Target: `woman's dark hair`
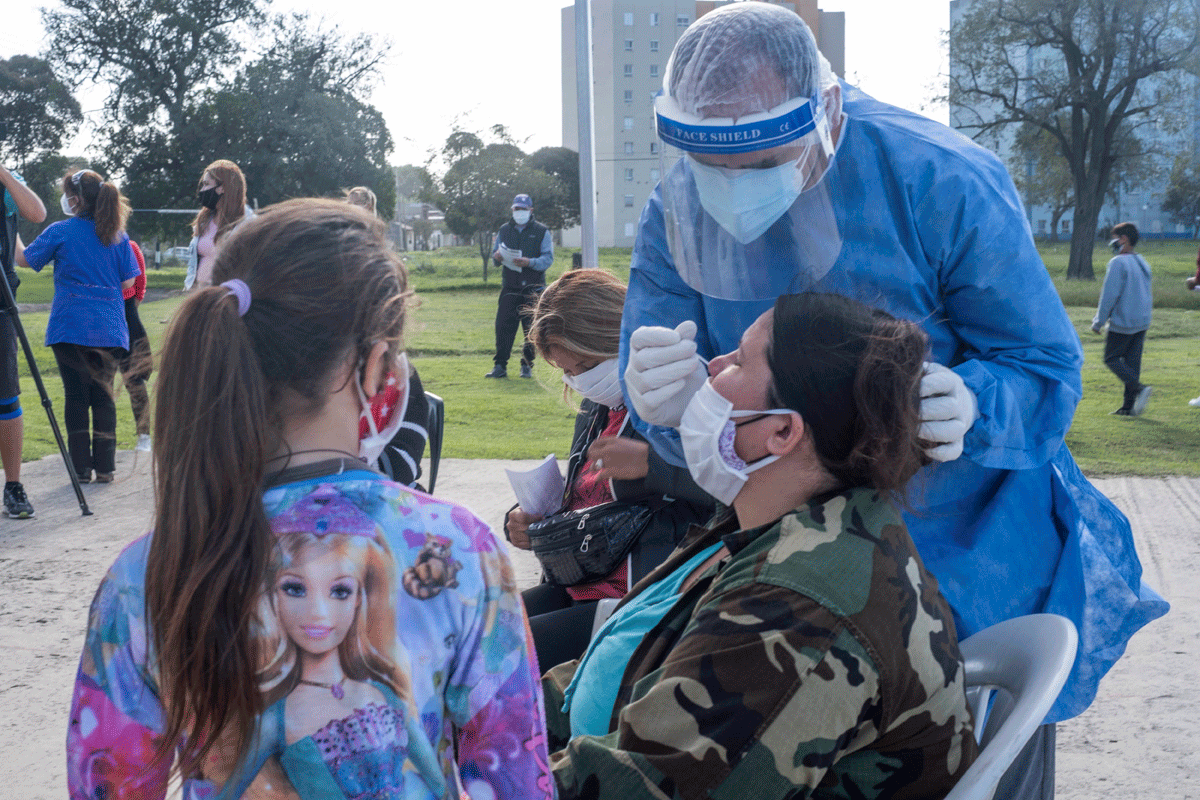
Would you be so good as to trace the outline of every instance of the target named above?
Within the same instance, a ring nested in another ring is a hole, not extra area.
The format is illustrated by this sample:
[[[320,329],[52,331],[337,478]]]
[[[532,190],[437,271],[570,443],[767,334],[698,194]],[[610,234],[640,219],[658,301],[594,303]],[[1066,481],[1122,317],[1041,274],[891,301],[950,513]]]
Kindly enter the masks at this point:
[[[75,216],[94,220],[96,233],[101,242],[107,245],[117,244],[124,230],[131,211],[130,205],[115,183],[107,181],[94,170],[85,169],[67,173],[62,180],[62,188],[65,195],[78,198],[80,204]]]
[[[232,231],[215,256],[214,282],[238,278],[250,286],[250,308],[239,318],[237,297],[219,284],[197,291],[182,304],[166,334],[156,394],[154,473],[155,520],[146,569],[146,609],[167,718],[159,757],[167,760],[181,739],[188,743],[179,761],[183,775],[200,768],[219,739],[232,738],[241,753],[264,703],[255,674],[260,661],[251,632],[273,542],[261,498],[268,459],[279,447],[284,420],[317,412],[346,375],[346,365],[365,358],[375,342],[387,341],[394,356],[400,345],[407,297],[405,269],[384,238],[383,223],[338,200],[292,200],[272,207]]]
[[[793,409],[801,414],[823,467],[844,486],[865,486],[898,495],[919,468],[929,462],[918,434],[919,387],[928,346],[927,336],[915,323],[903,321],[851,299],[832,294],[808,293],[778,297],[774,307],[773,336],[766,355],[773,379],[768,392],[769,407]]]

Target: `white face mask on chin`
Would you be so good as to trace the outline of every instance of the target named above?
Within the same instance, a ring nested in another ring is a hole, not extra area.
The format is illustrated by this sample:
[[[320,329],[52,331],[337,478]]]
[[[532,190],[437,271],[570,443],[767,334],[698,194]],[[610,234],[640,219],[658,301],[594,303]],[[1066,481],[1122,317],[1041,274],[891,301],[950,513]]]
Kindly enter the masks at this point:
[[[777,460],[779,456],[770,454],[747,465],[735,452],[736,426],[732,419],[768,415],[780,415],[794,413],[788,409],[734,411],[731,402],[717,392],[708,380],[691,399],[681,419],[679,431],[689,472],[699,487],[727,506],[731,505],[745,484],[749,474]]]
[[[587,399],[610,408],[617,408],[625,402],[618,377],[618,359],[614,357],[602,362],[591,369],[576,376],[563,374],[563,382],[572,389]]]

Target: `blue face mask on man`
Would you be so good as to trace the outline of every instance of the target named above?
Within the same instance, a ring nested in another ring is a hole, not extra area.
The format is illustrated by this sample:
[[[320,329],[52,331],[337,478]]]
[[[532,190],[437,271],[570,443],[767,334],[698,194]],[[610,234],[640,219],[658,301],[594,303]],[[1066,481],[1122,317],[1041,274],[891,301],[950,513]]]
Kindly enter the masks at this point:
[[[731,169],[707,165],[693,158],[688,159],[700,200],[704,209],[717,223],[742,244],[747,244],[757,239],[790,209],[804,186],[798,170],[800,157],[775,166],[762,169]]]

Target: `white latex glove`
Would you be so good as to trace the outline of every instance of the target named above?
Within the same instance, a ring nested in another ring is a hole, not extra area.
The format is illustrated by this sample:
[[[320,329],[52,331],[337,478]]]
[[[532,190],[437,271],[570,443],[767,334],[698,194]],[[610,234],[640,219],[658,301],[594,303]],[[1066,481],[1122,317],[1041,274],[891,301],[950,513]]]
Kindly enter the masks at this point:
[[[924,366],[924,375],[920,381],[919,436],[936,444],[925,451],[932,460],[945,462],[959,458],[963,449],[963,438],[978,417],[977,401],[974,395],[957,373],[941,364],[926,362]]]
[[[630,357],[624,376],[629,399],[640,418],[652,424],[674,428],[678,426],[687,404],[708,378],[707,370],[696,352],[695,336],[697,327],[694,321],[685,320],[674,329],[655,326],[641,326],[633,332],[630,339]]]

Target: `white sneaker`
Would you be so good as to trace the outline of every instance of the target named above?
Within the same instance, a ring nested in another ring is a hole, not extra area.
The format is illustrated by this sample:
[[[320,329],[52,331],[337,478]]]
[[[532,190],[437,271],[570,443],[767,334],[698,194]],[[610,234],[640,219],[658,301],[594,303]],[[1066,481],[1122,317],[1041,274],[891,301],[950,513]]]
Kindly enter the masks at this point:
[[[1187,405],[1194,407],[1200,407],[1200,396],[1189,401]]]
[[[151,452],[151,439],[149,434],[138,434],[136,447],[135,450],[142,452]]]

